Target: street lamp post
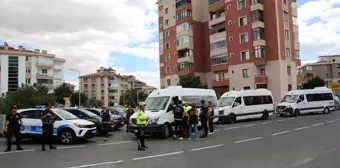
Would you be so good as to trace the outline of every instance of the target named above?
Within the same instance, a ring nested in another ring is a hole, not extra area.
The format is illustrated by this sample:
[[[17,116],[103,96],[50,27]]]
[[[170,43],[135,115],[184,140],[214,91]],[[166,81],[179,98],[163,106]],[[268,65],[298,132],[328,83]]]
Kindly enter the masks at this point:
[[[80,75],[80,71],[75,69],[68,69],[72,71],[78,72],[79,83],[78,86],[79,86],[78,90],[79,88],[78,93],[78,97],[79,101],[78,104],[79,102],[78,106],[80,107],[81,106],[81,102],[80,89],[81,80]]]

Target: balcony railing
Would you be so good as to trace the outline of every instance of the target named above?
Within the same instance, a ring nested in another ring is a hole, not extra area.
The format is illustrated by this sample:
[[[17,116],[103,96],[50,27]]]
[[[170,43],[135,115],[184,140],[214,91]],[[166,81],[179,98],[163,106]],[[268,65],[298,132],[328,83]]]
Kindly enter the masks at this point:
[[[37,67],[52,68],[53,68],[53,64],[39,63],[38,61],[36,64]]]
[[[185,4],[190,3],[191,5],[191,0],[181,0],[177,2],[176,3],[176,8],[177,8]]]
[[[223,0],[209,0],[209,5],[212,5],[221,1]]]
[[[225,22],[226,18],[225,13],[222,13],[220,17],[215,18],[209,21],[209,27],[211,27],[218,24]]]

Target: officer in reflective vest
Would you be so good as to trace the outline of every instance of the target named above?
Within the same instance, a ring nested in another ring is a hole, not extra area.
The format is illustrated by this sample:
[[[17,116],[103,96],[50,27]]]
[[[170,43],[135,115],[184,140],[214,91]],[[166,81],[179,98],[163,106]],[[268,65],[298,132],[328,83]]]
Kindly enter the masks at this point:
[[[184,107],[183,105],[184,110],[183,123],[183,128],[185,133],[188,133],[190,128],[189,127],[189,120],[190,110],[192,109],[192,105],[191,107],[187,102],[184,102]],[[187,136],[190,137],[190,135]]]
[[[145,128],[147,124],[148,118],[145,114],[145,110],[144,112],[145,106],[146,104],[144,102],[140,102],[139,106],[140,106],[138,111],[137,114],[137,127],[138,127],[136,131],[135,131],[138,143],[138,150],[146,150],[144,149],[149,148],[145,145],[144,134]]]

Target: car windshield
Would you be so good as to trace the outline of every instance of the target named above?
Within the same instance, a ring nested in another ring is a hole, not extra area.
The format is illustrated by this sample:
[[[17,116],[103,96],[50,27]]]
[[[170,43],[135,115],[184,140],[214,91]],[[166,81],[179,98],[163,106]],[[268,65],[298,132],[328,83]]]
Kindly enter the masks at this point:
[[[91,112],[95,114],[100,116],[101,112],[100,110],[92,109],[84,109]]]
[[[235,98],[236,97],[223,97],[219,99],[218,103],[219,107],[230,106],[231,106]]]
[[[59,116],[64,119],[67,120],[79,119],[78,117],[67,111],[59,109],[53,109],[52,111]]]
[[[151,111],[154,112],[158,112],[159,110],[163,110],[165,109],[168,102],[170,98],[171,97],[167,96],[165,97],[151,97],[147,98],[145,102],[146,104],[145,110]]]
[[[82,109],[77,109],[80,111],[91,117],[99,117],[97,115],[89,111]]]
[[[298,97],[298,95],[286,95],[281,102],[293,103],[297,101]]]

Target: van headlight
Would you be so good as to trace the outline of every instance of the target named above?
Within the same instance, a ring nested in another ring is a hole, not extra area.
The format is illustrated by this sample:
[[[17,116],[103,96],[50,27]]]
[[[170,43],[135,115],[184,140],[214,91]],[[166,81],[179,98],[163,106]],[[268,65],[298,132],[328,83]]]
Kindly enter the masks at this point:
[[[73,124],[79,128],[86,128],[87,126],[88,125],[77,124],[75,123]]]
[[[148,124],[156,124],[158,122],[159,118],[160,117],[152,117],[154,118],[150,118],[148,121]]]

